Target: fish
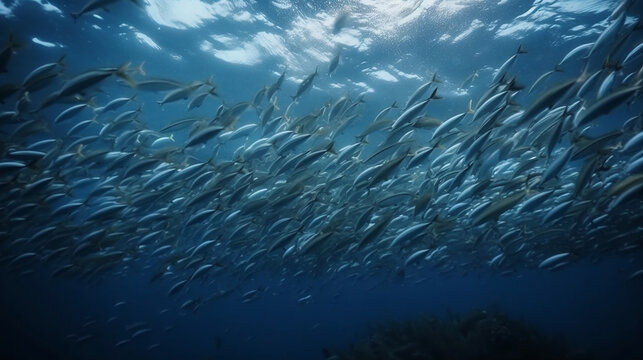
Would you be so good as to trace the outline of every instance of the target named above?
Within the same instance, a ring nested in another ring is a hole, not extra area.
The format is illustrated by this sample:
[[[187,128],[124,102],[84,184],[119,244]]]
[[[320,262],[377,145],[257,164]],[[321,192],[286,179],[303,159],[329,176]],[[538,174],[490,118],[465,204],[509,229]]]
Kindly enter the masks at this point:
[[[74,21],[75,22],[83,15],[94,11],[100,9],[106,9],[107,6],[117,2],[120,0],[91,0],[85,4],[82,8],[77,11],[70,14]],[[129,0],[134,3],[140,7],[141,5],[138,0]]]
[[[462,83],[459,88],[462,89],[466,89],[470,87],[473,81],[474,80],[479,76],[478,71],[474,71],[473,73],[466,78],[465,79]]]
[[[370,243],[386,230],[386,227],[390,222],[393,218],[392,214],[385,214],[385,215],[377,219],[377,221],[366,229],[363,235],[360,240],[357,244],[357,248],[359,249]]]
[[[643,52],[643,43],[640,43],[634,48],[630,51],[622,61],[623,65],[628,65],[634,60],[640,57]]]
[[[173,285],[169,290],[167,294],[169,296],[173,295],[179,292],[188,282],[187,278],[186,280],[182,280]]]
[[[109,102],[104,106],[100,107],[96,107],[94,108],[94,112],[99,113],[101,113],[115,110],[123,106],[128,103],[136,101],[136,95],[134,95],[130,97],[123,97],[114,99]]]
[[[406,110],[395,120],[391,126],[391,129],[394,130],[402,126],[403,124],[407,123],[418,115],[418,113],[422,111],[425,106],[432,100],[440,99],[441,97],[437,95],[437,87],[428,98],[422,101],[417,103]]]
[[[196,95],[187,105],[187,110],[189,111],[193,109],[201,107],[201,106],[208,95],[217,96],[219,96],[218,95],[214,87],[213,87],[209,89],[209,90]]]
[[[643,147],[643,132],[640,132],[628,140],[622,148],[621,151],[622,152],[626,153],[636,151],[640,151]]]
[[[485,115],[490,112],[494,111],[500,107],[503,102],[506,102],[507,98],[509,95],[509,91],[507,90],[498,93],[494,95],[477,107],[473,115],[472,121],[476,121],[478,119],[483,115]]]
[[[408,228],[403,231],[392,240],[389,247],[394,247],[399,244],[409,241],[426,231],[428,227],[431,223],[420,223],[412,226]]]
[[[556,222],[560,220],[560,219],[574,203],[574,198],[561,203],[555,206],[548,211],[542,219],[542,225],[552,225]]]
[[[507,71],[515,62],[519,54],[526,54],[527,52],[523,47],[522,49],[522,45],[519,45],[518,50],[517,48],[516,53],[506,60],[497,71],[495,74],[493,80],[492,78],[492,83],[498,83],[501,78],[505,76]]]
[[[540,94],[525,110],[522,114],[520,121],[521,122],[531,119],[536,115],[545,109],[551,108],[557,102],[577,83],[577,79],[571,79],[559,83],[549,88]]]
[[[545,268],[549,268],[558,264],[559,264],[570,256],[570,253],[566,252],[562,253],[561,253],[554,255],[553,255],[543,260],[538,266],[538,267],[542,269]]]
[[[531,94],[534,89],[543,81],[547,79],[548,77],[557,72],[562,72],[562,70],[559,66],[561,65],[556,65],[553,70],[548,71],[544,73],[538,78],[534,82],[527,93]]]
[[[91,70],[80,74],[66,81],[60,89],[50,94],[42,103],[37,110],[41,110],[49,106],[60,99],[78,94],[87,90],[87,89],[97,85],[111,76],[116,76],[122,78],[129,84],[135,84],[130,78],[128,73],[131,72],[130,65],[129,63],[113,68],[108,68]]]
[[[293,102],[296,102],[301,95],[302,95],[311,88],[315,77],[318,75],[318,67],[315,67],[315,72],[307,76],[299,85],[297,91],[295,95],[291,96]]]
[[[610,72],[606,78],[603,81],[600,86],[597,94],[597,98],[603,98],[607,93],[613,87],[615,76],[615,72]]]
[[[67,109],[62,112],[54,119],[54,123],[59,123],[70,118],[74,116],[84,109],[90,106],[90,104],[88,103],[83,103],[85,104],[81,104],[75,105]]]
[[[202,144],[214,138],[219,133],[224,130],[224,127],[217,125],[212,125],[201,130],[192,135],[187,141],[185,145],[186,148],[189,147]]]
[[[284,80],[285,80],[286,70],[284,70],[279,77],[275,83],[266,88],[265,95],[268,100],[272,99],[272,98],[276,92],[276,91],[280,90],[282,85]]]
[[[471,225],[476,226],[488,221],[497,220],[500,215],[507,211],[511,209],[516,205],[527,195],[527,191],[521,191],[509,196],[504,198],[498,199],[490,203],[472,220]]]
[[[599,37],[593,44],[583,59],[589,59],[594,53],[596,51],[612,40],[621,29],[625,23],[626,13],[622,12],[600,35]]]
[[[404,266],[405,268],[409,266],[412,263],[418,260],[423,256],[431,250],[429,249],[422,249],[415,252],[408,257],[405,261]]]
[[[464,119],[467,114],[473,114],[471,107],[472,102],[469,100],[467,111],[453,116],[442,123],[433,133],[431,137],[431,141],[438,139],[443,135],[447,133],[453,129]]]
[[[563,168],[569,161],[571,159],[574,152],[574,147],[569,147],[549,165],[543,173],[540,179],[540,184],[541,186],[558,175]]]
[[[204,264],[194,271],[190,278],[189,278],[188,282],[192,282],[195,279],[200,276],[207,271],[213,267],[214,267],[214,264]]]
[[[598,117],[607,114],[626,101],[635,94],[641,90],[642,85],[633,85],[635,86],[626,87],[611,93],[599,99],[586,109],[574,122],[575,127],[577,128],[588,123]]]
[[[333,57],[330,62],[328,68],[328,75],[330,75],[333,73],[334,73],[338,66],[340,61],[340,53],[338,50],[337,52]]]
[[[20,87],[23,90],[32,92],[46,86],[55,78],[59,76],[60,72],[55,70],[63,70],[65,66],[64,60],[66,55],[62,55],[58,61],[41,65],[30,72],[24,79]]]
[[[187,85],[173,90],[167,93],[162,100],[156,102],[161,106],[166,104],[180,100],[184,100],[191,96],[195,91],[203,86],[209,86],[212,88],[204,94],[216,94],[214,91],[214,87],[211,82],[211,79],[209,79],[204,82],[199,81],[195,81]],[[202,96],[205,97],[205,95]],[[200,100],[203,101],[203,99]]]
[[[404,110],[406,110],[411,106],[417,103],[420,98],[425,95],[429,88],[433,83],[433,81],[430,81],[423,84],[419,87],[416,90],[407,101],[403,109]]]
[[[557,65],[559,67],[574,57],[578,54],[587,53],[594,45],[593,41],[589,43],[586,43],[578,46],[567,53],[563,58]]]

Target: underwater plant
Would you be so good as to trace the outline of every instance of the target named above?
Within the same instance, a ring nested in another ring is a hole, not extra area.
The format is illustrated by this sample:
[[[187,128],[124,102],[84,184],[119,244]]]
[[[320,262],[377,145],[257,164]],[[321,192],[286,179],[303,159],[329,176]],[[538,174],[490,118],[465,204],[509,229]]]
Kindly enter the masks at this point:
[[[324,350],[327,359],[340,360],[381,360],[386,359],[401,360],[531,360],[590,359],[587,355],[573,350],[563,338],[553,338],[545,336],[533,327],[521,321],[514,320],[499,312],[478,310],[461,317],[452,315],[447,319],[441,319],[435,316],[425,316],[403,322],[392,322],[377,325],[366,339],[353,346],[347,351],[332,355],[330,351]]]

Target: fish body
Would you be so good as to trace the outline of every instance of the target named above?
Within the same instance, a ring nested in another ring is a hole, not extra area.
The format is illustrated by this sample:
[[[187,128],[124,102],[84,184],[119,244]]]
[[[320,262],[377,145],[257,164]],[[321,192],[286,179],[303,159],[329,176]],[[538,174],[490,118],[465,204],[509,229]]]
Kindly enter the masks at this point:
[[[298,87],[296,94],[290,97],[295,101],[302,95],[312,87],[313,82],[314,78],[318,75],[318,69],[316,68],[314,73],[313,73],[309,75],[302,81]]]
[[[77,11],[70,14],[74,20],[74,23],[80,17],[85,14],[92,12],[99,9],[104,9],[108,6],[119,1],[120,0],[91,0],[85,4],[82,8]],[[134,3],[140,6],[137,0],[129,0]]]

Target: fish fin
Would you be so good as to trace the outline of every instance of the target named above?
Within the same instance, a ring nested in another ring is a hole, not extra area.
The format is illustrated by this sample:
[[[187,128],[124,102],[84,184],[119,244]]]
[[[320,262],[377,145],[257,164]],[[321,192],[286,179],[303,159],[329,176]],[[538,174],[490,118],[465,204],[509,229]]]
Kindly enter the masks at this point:
[[[214,87],[213,82],[213,75],[210,75],[207,80],[203,83],[206,85],[208,85]]]
[[[145,73],[144,66],[145,62],[144,61],[137,67],[136,67],[135,71],[140,74],[144,76],[146,76],[146,71]]]
[[[430,99],[436,100],[438,99],[442,99],[442,97],[438,95],[437,94],[437,89],[438,91],[437,87],[433,92],[429,98]]]
[[[356,136],[356,141],[360,143],[361,144],[368,144],[368,142],[366,138],[368,138],[365,136]]]
[[[83,153],[82,154],[83,147],[84,149],[84,144],[79,144],[75,150],[74,151],[74,152],[78,157],[83,158],[85,157]]]
[[[472,99],[470,99],[467,105],[467,114],[473,114],[474,112],[472,108]]]
[[[517,82],[516,78],[514,77],[509,81],[508,86],[509,90],[514,91],[518,91],[524,89],[525,86]]]
[[[137,85],[129,76],[127,73],[131,69],[128,67],[132,64],[131,63],[127,63],[118,67],[115,73],[116,75],[122,79],[132,88],[136,89]]]
[[[67,54],[63,55],[58,59],[56,63],[60,66],[64,68],[66,67],[65,61],[66,55]]]
[[[95,101],[95,97],[92,97],[85,102],[88,107],[92,109],[94,109],[98,106],[97,105]]]

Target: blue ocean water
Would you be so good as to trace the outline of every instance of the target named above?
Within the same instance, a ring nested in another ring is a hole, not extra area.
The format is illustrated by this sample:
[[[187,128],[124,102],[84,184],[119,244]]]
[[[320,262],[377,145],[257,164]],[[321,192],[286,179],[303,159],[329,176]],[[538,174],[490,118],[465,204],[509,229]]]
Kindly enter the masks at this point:
[[[347,167],[342,176],[312,183],[326,189],[345,182],[323,208],[300,218],[297,246],[278,248],[276,256],[259,242],[288,232],[268,233],[278,215],[243,210],[253,196],[233,204],[224,190],[196,210],[211,209],[217,212],[192,232],[182,226],[194,213],[179,207],[184,196],[165,201],[171,215],[154,225],[136,225],[137,220],[162,208],[132,206],[135,180],[110,183],[121,202],[139,210],[84,225],[82,212],[60,219],[47,214],[61,204],[50,202],[46,196],[60,194],[77,199],[90,198],[94,184],[120,174],[120,169],[105,171],[91,161],[79,162],[75,171],[53,162],[35,177],[23,178],[2,169],[3,208],[1,236],[0,357],[6,359],[319,359],[344,352],[369,337],[374,326],[432,315],[443,319],[481,309],[499,311],[552,337],[564,336],[573,347],[596,358],[643,359],[643,276],[633,274],[642,269],[640,180],[623,169],[640,157],[640,146],[625,158],[617,151],[641,131],[641,51],[626,63],[624,58],[641,43],[639,1],[598,1],[444,0],[389,1],[367,0],[311,2],[295,1],[195,0],[83,1],[3,0],[0,4],[0,32],[3,41],[16,40],[0,84],[20,85],[31,70],[64,57],[64,68],[47,87],[30,93],[30,109],[1,124],[2,162],[11,160],[11,152],[50,137],[65,146],[76,139],[65,135],[74,124],[98,114],[90,108],[57,125],[53,121],[60,112],[79,102],[102,107],[113,98],[137,96],[109,117],[138,108],[140,126],[156,131],[184,117],[215,118],[220,108],[250,101],[284,72],[285,80],[273,99],[275,116],[293,119],[325,109],[313,128],[292,130],[321,139],[332,138],[335,150],[351,144],[382,110],[397,101],[391,120],[398,118],[406,101],[418,87],[434,78],[440,100],[431,100],[423,114],[444,121],[485,97],[500,66],[523,47],[502,82],[515,75],[516,89],[504,106],[521,104],[523,111],[548,89],[574,76],[580,85],[592,72],[607,68],[582,104],[584,111],[602,98],[594,95],[610,70],[618,77],[607,93],[636,88],[635,93],[588,127],[560,135],[572,139],[623,130],[617,141],[600,147],[615,154],[605,179],[596,180],[577,211],[588,229],[578,234],[572,224],[533,226],[512,210],[497,227],[488,223],[470,225],[471,212],[435,215],[456,225],[423,233],[428,245],[392,250],[378,242],[355,251],[323,243],[309,251],[305,236],[319,234],[315,221],[326,223],[343,208],[351,210],[338,216],[351,221],[372,205],[376,214],[388,205],[376,205],[367,197],[355,198],[353,179],[366,168]],[[144,91],[116,76],[43,109],[36,106],[82,71],[117,67],[128,63],[132,80],[169,79],[185,84],[210,80],[219,96],[206,96],[200,108],[185,109],[194,96],[160,105],[168,91]],[[256,131],[246,138],[215,146],[215,141],[181,149],[178,169],[198,158],[208,166],[234,160],[255,141],[273,133]],[[528,94],[530,86],[578,46],[596,41],[616,20],[607,18],[624,3],[628,6],[618,35],[586,63],[577,55]],[[600,192],[630,175],[638,182],[634,199],[608,211]],[[321,121],[344,95],[360,109],[340,133],[333,132],[338,123]],[[559,201],[539,206],[539,217],[564,200],[582,164],[578,160],[553,180]],[[280,176],[266,166],[255,172],[253,191],[265,188],[273,195],[286,191]],[[34,200],[24,192],[45,173],[66,186],[51,186]],[[51,237],[69,239],[74,244],[57,247],[27,239],[51,223]],[[529,250],[511,252],[497,240],[511,229],[524,230],[514,237]],[[260,107],[247,109],[228,130],[256,123],[268,100]],[[369,135],[360,162],[387,140],[386,129]],[[217,242],[202,260],[192,255],[208,229]],[[75,241],[103,227],[106,231],[87,254]],[[102,137],[105,143],[93,149],[89,139],[78,152],[87,156],[94,150],[116,151],[118,140]],[[429,128],[415,130],[412,151],[434,143]],[[419,174],[408,171],[409,187],[398,187],[417,196],[429,160]],[[135,152],[147,146],[144,133],[125,140],[120,150]],[[367,227],[346,231],[334,230],[331,237],[357,243]],[[455,198],[474,178],[445,191],[445,210],[457,204]],[[22,90],[3,98],[2,113],[18,109]],[[118,249],[118,262],[102,264],[89,256]],[[538,264],[557,253],[570,259],[554,270]],[[410,254],[419,249],[438,255],[401,267]],[[88,137],[110,122],[100,113],[83,134]],[[395,237],[407,227],[400,219],[378,238]],[[179,257],[213,266],[197,277],[196,266],[182,266]],[[172,143],[185,144],[193,138],[186,129],[173,131]],[[312,87],[292,102],[303,80],[317,70]],[[15,129],[28,120],[48,125],[23,134]],[[306,214],[307,194],[296,197],[297,215]],[[557,142],[553,154],[560,156],[575,140]],[[90,214],[103,206],[101,201],[87,202],[82,211]],[[561,230],[554,242],[542,234],[543,228]],[[309,169],[316,178],[327,171],[325,162]],[[373,184],[378,191],[396,193],[396,185]],[[189,280],[177,295],[167,293],[180,280]],[[511,137],[494,129],[490,144]],[[321,141],[296,148],[301,152],[322,148]],[[598,218],[605,213],[610,223],[603,234]],[[97,9],[81,14],[84,5],[101,2]],[[143,184],[162,167],[142,173]],[[339,54],[338,67],[329,73],[329,63]],[[69,263],[72,271],[51,275]],[[283,205],[283,216],[290,216],[292,205]],[[169,244],[171,254],[153,252]],[[627,120],[638,116],[633,127],[625,126]],[[606,49],[624,39],[620,49]],[[268,165],[281,160],[266,155]],[[445,139],[441,154],[454,140]],[[34,204],[15,213],[16,206]],[[106,131],[121,135],[125,128]],[[179,189],[190,183],[175,181]],[[472,75],[470,86],[462,83]]]

